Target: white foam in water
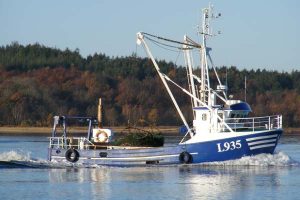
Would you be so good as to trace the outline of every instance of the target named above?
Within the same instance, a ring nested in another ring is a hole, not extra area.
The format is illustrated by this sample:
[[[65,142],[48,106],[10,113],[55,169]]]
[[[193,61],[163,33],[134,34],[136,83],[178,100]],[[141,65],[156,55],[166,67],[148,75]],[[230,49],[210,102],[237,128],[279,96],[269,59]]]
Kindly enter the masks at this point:
[[[11,151],[0,153],[0,161],[13,161],[11,160],[18,161],[29,161],[30,159],[30,154],[28,151],[27,153],[15,151],[11,150],[13,151]]]
[[[75,166],[71,163],[65,163],[51,162],[47,160],[42,160],[31,158],[31,154],[30,152],[16,151],[13,150],[9,151],[0,153],[0,161],[2,161],[10,163],[14,166],[17,164],[18,165],[21,167],[27,167],[42,168],[47,167],[45,168],[50,168],[54,167],[55,168],[70,167]]]
[[[272,154],[261,154],[254,156],[249,156],[234,160],[219,162],[214,162],[199,164],[194,165],[217,166],[300,166],[299,162],[295,161],[283,152],[279,152]],[[93,168],[102,167],[94,164],[92,165],[87,165],[76,163],[63,162],[59,162],[44,160],[39,160],[30,158],[30,152],[12,151],[14,150],[6,152],[0,153],[0,161],[7,161],[5,162],[14,161],[18,161],[18,163],[22,163],[26,166],[36,167],[63,168],[67,167],[86,168]]]
[[[227,161],[206,163],[205,165],[217,165],[236,166],[292,166],[299,165],[300,163],[297,162],[292,159],[286,154],[283,152],[277,152],[279,153],[269,154],[261,154],[253,156],[249,156],[240,158],[241,159]]]

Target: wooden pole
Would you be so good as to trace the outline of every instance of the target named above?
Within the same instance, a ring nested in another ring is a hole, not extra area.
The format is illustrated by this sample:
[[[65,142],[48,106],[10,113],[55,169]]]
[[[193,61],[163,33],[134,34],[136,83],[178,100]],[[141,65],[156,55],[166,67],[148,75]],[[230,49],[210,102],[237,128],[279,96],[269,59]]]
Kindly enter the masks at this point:
[[[102,104],[102,100],[103,99],[99,98],[98,111],[98,127],[101,128],[103,127],[103,111]]]

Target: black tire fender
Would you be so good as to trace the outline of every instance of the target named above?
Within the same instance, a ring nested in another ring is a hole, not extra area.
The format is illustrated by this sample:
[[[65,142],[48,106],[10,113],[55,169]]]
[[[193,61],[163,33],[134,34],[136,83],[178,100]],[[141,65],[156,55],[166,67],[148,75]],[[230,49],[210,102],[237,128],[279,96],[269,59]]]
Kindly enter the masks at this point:
[[[80,156],[78,151],[72,148],[71,148],[67,150],[65,154],[65,157],[67,161],[74,163],[78,161]]]
[[[179,159],[180,163],[188,164],[193,162],[193,158],[191,154],[186,151],[185,151],[181,153],[180,152]]]

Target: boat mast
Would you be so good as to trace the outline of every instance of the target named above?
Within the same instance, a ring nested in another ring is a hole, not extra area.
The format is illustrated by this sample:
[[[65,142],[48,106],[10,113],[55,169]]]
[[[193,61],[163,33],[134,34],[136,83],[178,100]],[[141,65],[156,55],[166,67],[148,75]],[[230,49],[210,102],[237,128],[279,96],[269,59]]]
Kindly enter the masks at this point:
[[[186,128],[188,129],[187,134],[189,133],[191,137],[193,137],[193,133],[188,124],[178,104],[166,81],[167,77],[163,75],[149,48],[146,42],[145,42],[143,34],[140,32],[138,32],[137,35],[137,44],[143,44],[145,50],[152,62],[159,76],[167,91],[178,113]]]
[[[187,68],[187,75],[189,87],[189,89],[191,93],[194,97],[198,97],[198,95],[196,93],[196,86],[194,81],[193,66],[193,62],[192,58],[191,53],[190,54],[191,49],[189,46],[185,45],[183,45],[183,50],[186,64]],[[192,106],[192,108],[197,107],[198,105],[197,99],[193,98],[191,98]],[[190,43],[190,39],[189,39],[186,34],[184,37],[184,42],[186,43]],[[194,118],[195,116],[195,111],[193,110]]]
[[[211,104],[210,99],[210,86],[209,75],[207,57],[207,52],[208,50],[206,44],[206,40],[208,36],[211,36],[210,29],[210,21],[212,9],[211,5],[209,5],[209,7],[202,10],[203,15],[202,18],[203,19],[202,26],[202,33],[201,31],[202,37],[202,46],[203,48],[201,50],[201,76],[200,95],[200,100],[205,103],[210,105]]]

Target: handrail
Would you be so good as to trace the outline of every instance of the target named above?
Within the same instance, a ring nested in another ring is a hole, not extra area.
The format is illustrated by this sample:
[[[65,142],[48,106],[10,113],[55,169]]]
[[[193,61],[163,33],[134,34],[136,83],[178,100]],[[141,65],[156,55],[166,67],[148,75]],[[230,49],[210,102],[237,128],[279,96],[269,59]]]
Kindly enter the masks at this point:
[[[282,128],[282,115],[274,115],[270,116],[257,117],[245,118],[229,118],[225,119],[226,124],[230,127],[235,131],[240,130],[250,130],[253,132],[257,131],[258,130],[273,130]],[[223,128],[224,130],[224,127],[220,127]]]
[[[65,149],[69,148],[86,149],[91,147],[95,147],[96,145],[91,142],[91,141],[84,137],[49,137],[50,141],[50,145],[49,143],[50,148],[57,147]]]

